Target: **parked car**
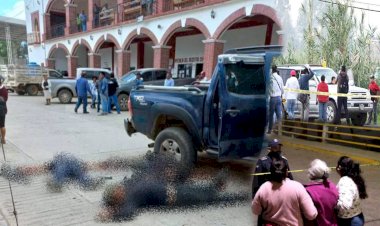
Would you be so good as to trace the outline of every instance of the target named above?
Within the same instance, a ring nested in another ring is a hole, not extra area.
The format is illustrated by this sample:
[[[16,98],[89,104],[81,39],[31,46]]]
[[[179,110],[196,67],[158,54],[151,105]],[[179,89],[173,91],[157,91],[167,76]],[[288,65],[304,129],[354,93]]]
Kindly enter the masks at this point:
[[[197,153],[203,151],[216,156],[220,159],[252,159],[252,157],[259,156],[263,146],[267,114],[267,82],[270,78],[270,67],[273,57],[281,54],[282,46],[266,46],[264,47],[256,47],[233,49],[219,56],[217,65],[208,88],[203,89],[204,84],[197,86],[168,87],[145,85],[131,91],[130,96],[130,119],[125,119],[124,124],[126,131],[130,137],[134,133],[139,132],[154,140],[154,152],[169,155],[186,165],[193,165],[197,160]]]
[[[59,77],[54,77],[50,76],[52,98],[56,98],[57,97],[59,99],[60,103],[66,104],[71,102],[73,97],[77,96],[75,88],[76,84],[76,79],[71,78]],[[77,68],[76,76],[78,79],[82,72],[86,72],[86,74],[85,78],[89,80],[89,82],[92,82],[92,77],[94,76],[98,77],[100,73],[100,72],[104,72],[107,77],[108,77],[111,72],[110,70],[99,68]]]
[[[354,94],[360,96],[352,97],[348,97],[348,109],[351,120],[353,124],[359,126],[363,126],[367,119],[367,113],[372,110],[372,102],[370,98],[369,90],[360,87],[354,86],[353,79],[349,83],[349,94]],[[337,73],[330,68],[326,68],[319,66],[311,66],[311,69],[315,72],[315,76],[309,81],[309,87],[310,91],[316,91],[317,86],[320,82],[321,75],[325,75],[326,79],[325,80],[328,85],[330,93],[337,93],[337,85],[331,83],[332,77],[337,78]],[[337,96],[332,95],[329,97],[329,101],[327,105],[327,121],[330,123],[334,123],[337,119],[338,114],[337,109]],[[279,66],[278,68],[280,76],[282,77],[285,85],[286,81],[290,76],[290,71],[295,70],[299,76],[304,67],[303,65],[287,65],[285,66]],[[317,99],[315,94],[310,94],[310,118],[318,118],[319,111],[318,108]],[[297,101],[295,113],[296,115],[300,116],[301,104],[299,101]],[[342,117],[344,117],[345,113],[342,113]]]
[[[42,91],[41,83],[44,75],[59,77],[63,76],[57,71],[50,69],[42,67],[36,64],[30,64],[28,65],[0,65],[0,73],[5,79],[4,83],[7,89],[15,92],[19,95],[23,95],[27,94],[31,96],[35,96],[38,95],[39,91]]]
[[[166,69],[149,68],[140,69],[131,71],[122,77],[119,81],[119,87],[116,94],[117,95],[121,111],[125,111],[128,110],[128,103],[129,95],[135,83],[136,75],[139,71],[142,77],[144,85],[164,85],[164,81],[166,77],[168,70]],[[190,85],[196,79],[192,78],[173,78],[175,82],[175,86]]]

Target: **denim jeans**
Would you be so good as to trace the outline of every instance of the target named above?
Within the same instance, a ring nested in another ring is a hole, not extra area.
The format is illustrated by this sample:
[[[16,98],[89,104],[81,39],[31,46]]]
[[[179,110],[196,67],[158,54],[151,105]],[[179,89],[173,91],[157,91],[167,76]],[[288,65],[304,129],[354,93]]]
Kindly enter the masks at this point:
[[[301,120],[304,121],[309,121],[310,104],[310,95],[306,95],[306,98],[304,103],[301,103]]]
[[[110,96],[109,97],[109,111],[110,113],[112,109],[111,108],[112,103],[114,104],[118,113],[120,113],[120,107],[118,101],[118,99],[115,93],[114,95]]]
[[[327,121],[327,102],[323,103],[319,102],[319,120],[325,122]]]
[[[87,31],[87,26],[86,22],[83,23],[82,21],[82,30],[83,32]]]
[[[75,110],[76,112],[82,103],[83,103],[83,112],[87,112],[87,96],[83,97],[78,96],[78,100],[76,104]]]
[[[273,126],[273,117],[275,112],[277,117],[277,122],[280,122],[282,113],[282,100],[280,96],[276,96],[278,97],[272,97],[270,98],[269,111],[269,121],[268,130],[269,132],[272,130]]]
[[[97,100],[98,104],[97,102],[98,105],[97,106],[97,112],[101,111],[100,110],[101,101],[100,94],[98,91]]]
[[[337,114],[338,118],[337,116],[337,122],[340,123],[342,111],[342,109],[343,107],[346,117],[347,124],[349,124],[350,120],[349,122],[349,115],[347,107],[347,97],[338,97],[337,100],[337,105],[338,103],[337,110],[338,110]]]
[[[102,111],[104,113],[108,113],[109,111],[109,109],[108,96],[101,94],[100,95],[101,99]]]
[[[289,99],[285,102],[287,102],[287,112],[289,117],[287,118],[291,119],[294,119],[295,115],[294,115],[296,103],[296,99]]]
[[[362,213],[358,215],[351,218],[346,219],[338,218],[338,226],[363,226],[365,221],[364,218],[363,214]]]
[[[373,108],[371,112],[369,114],[368,124],[371,124],[372,120],[372,116],[373,117],[373,121],[376,126],[377,122],[377,106],[378,102],[377,101],[375,102],[374,100],[373,104]]]

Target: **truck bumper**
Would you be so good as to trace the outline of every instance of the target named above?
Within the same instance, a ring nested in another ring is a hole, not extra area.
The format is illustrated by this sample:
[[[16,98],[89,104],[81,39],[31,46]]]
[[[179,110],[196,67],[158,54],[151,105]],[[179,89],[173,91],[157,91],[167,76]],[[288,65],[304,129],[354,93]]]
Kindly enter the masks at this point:
[[[136,130],[133,125],[132,121],[131,121],[127,118],[128,119],[124,119],[124,127],[128,135],[129,136],[131,136],[134,132],[135,134]]]
[[[373,103],[371,102],[367,102],[363,103],[348,103],[347,105],[348,111],[351,113],[367,113],[372,111],[373,107]]]

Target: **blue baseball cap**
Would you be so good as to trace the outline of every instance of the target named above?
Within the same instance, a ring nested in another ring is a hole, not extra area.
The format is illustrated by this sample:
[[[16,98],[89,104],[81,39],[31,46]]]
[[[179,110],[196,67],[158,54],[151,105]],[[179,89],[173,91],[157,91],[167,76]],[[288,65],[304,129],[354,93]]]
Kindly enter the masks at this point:
[[[277,139],[273,139],[272,141],[268,142],[268,147],[281,146],[282,146],[282,143]]]

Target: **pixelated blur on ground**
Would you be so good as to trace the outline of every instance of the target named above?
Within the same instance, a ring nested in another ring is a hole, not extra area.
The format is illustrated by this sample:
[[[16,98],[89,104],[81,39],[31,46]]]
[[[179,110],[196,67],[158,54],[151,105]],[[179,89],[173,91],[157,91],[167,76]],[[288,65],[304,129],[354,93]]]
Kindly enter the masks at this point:
[[[6,121],[8,144],[4,145],[9,163],[21,165],[41,163],[52,159],[55,154],[62,152],[68,152],[86,161],[99,161],[113,156],[128,157],[134,157],[145,154],[148,149],[147,146],[151,141],[139,134],[128,137],[124,130],[123,119],[127,117],[127,113],[99,116],[91,109],[88,115],[74,113],[74,105],[60,105],[56,99],[51,106],[45,106],[42,97],[22,97],[11,94],[8,104],[9,111]],[[43,175],[35,177],[28,185],[12,183],[20,225],[105,225],[97,220],[96,216],[101,208],[101,198],[104,188],[94,191],[83,191],[72,185],[65,187],[61,193],[51,193],[46,188],[47,177]],[[231,207],[222,205],[206,207],[200,209],[164,211],[149,210],[138,215],[134,220],[120,223],[107,223],[106,225],[155,225],[159,226],[182,225],[256,225],[250,210],[250,199],[240,205]],[[198,165],[199,168],[210,174],[216,173],[220,168],[227,166],[231,169],[227,190],[250,194],[251,188],[251,173],[253,169],[253,165],[245,163],[217,163],[215,159],[202,156]],[[378,191],[380,190],[380,167],[369,166],[362,168],[366,180],[370,198],[363,202],[363,209],[368,225],[380,225],[380,219],[377,208],[380,198]],[[338,156],[333,152],[316,152],[288,145],[284,145],[284,152],[288,159],[292,169],[304,169],[308,167],[309,162],[315,158],[324,159],[330,166],[335,166]],[[14,225],[11,201],[7,181],[0,176],[0,225]],[[380,160],[380,154],[327,145],[328,150],[339,149],[340,152],[360,156],[364,160]],[[121,171],[103,171],[91,173],[95,176],[112,176],[112,180],[107,180],[108,184],[117,183],[129,172]],[[320,147],[324,145],[284,138],[287,143],[298,143]],[[307,182],[306,172],[295,174],[295,178],[302,182]],[[331,177],[332,181],[337,182],[339,178],[333,170]]]

